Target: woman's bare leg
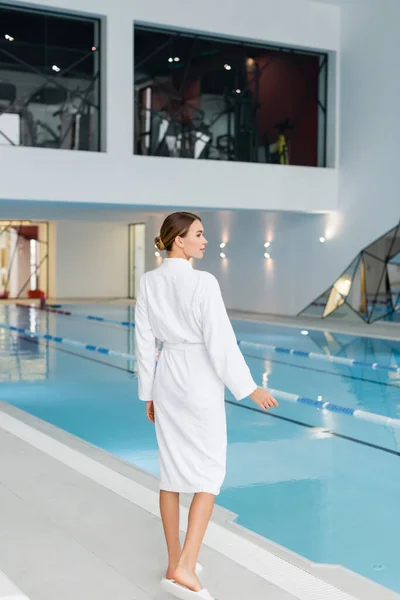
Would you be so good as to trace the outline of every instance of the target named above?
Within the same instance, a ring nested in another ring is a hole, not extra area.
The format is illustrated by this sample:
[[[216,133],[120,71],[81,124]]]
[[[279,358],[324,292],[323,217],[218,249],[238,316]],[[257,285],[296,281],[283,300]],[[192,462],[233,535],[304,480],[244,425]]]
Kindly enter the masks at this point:
[[[195,570],[199,552],[214,506],[215,496],[209,493],[202,492],[194,495],[189,512],[188,528],[184,545],[177,567],[173,575],[174,580],[194,591],[200,591],[202,587],[196,575]]]
[[[173,575],[181,556],[181,546],[179,534],[179,494],[175,492],[170,492],[162,490],[160,492],[160,509],[166,541],[168,553],[168,568],[166,576],[167,578],[172,579]]]

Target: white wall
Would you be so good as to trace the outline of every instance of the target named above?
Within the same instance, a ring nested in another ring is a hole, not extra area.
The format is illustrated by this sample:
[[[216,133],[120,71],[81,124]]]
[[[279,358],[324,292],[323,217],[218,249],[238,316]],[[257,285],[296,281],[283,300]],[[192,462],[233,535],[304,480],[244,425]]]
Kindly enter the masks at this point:
[[[316,4],[306,0],[251,0],[245,4],[240,0],[228,0],[196,2],[179,0],[163,1],[120,0],[113,3],[108,0],[32,0],[20,3],[25,6],[53,8],[106,17],[102,47],[105,58],[103,112],[106,123],[106,153],[77,152],[43,149],[0,147],[1,199],[13,199],[125,204],[130,205],[145,204],[163,206],[170,204],[189,207],[230,208],[245,208],[313,212],[328,212],[338,208],[338,174],[336,169],[323,169],[256,164],[242,164],[133,156],[133,21],[147,22],[247,39],[322,50],[334,53],[339,50],[340,36],[339,8]],[[329,165],[335,165],[335,113],[336,87],[332,86],[334,97],[330,99],[330,120]],[[330,76],[335,80],[337,73],[334,69]]]
[[[295,274],[298,266],[296,248],[303,243],[299,236],[299,223],[310,220],[315,222],[315,235],[320,231],[325,217],[251,211],[198,211],[205,228],[205,234],[209,242],[204,259],[195,261],[195,268],[212,272],[219,279],[226,304],[229,308],[263,313],[295,314],[299,301],[305,305],[309,300],[311,292],[301,282],[297,291]],[[154,239],[159,233],[162,222],[167,213],[151,214],[136,212],[124,215],[125,220],[112,221],[122,215],[116,215],[107,221],[90,220],[90,210],[83,220],[57,220],[53,233],[55,237],[56,258],[50,257],[57,264],[52,296],[60,298],[89,298],[126,297],[128,288],[128,223],[145,223],[146,270],[157,268],[165,254],[159,259],[155,255]],[[272,243],[268,250],[272,259],[264,259],[264,244],[267,240]],[[320,250],[318,236],[307,242],[316,250]],[[219,245],[223,241],[227,244],[225,249],[226,259],[221,259]],[[101,213],[95,212],[91,219],[99,219]]]
[[[261,211],[196,211],[202,220],[208,242],[206,253],[203,259],[194,261],[195,268],[212,272],[219,280],[227,307],[233,309],[252,311],[261,313],[296,314],[318,294],[320,283],[311,277],[306,277],[302,265],[302,256],[306,253],[322,254],[325,249],[319,242],[320,235],[329,235],[329,217],[320,215],[285,214]],[[147,218],[145,214],[137,215],[138,220],[146,223],[146,271],[155,268],[160,264],[165,253],[159,258],[155,257],[154,239],[159,233],[162,222],[167,213],[161,213]],[[220,258],[220,242],[225,242],[226,246],[223,250],[227,259]],[[263,244],[268,241],[272,243],[267,250]],[[271,255],[270,260],[264,257],[265,251]]]
[[[385,0],[382,4],[378,2],[366,3],[362,6],[348,6],[342,8],[342,87],[341,108],[342,112],[341,135],[341,156],[340,207],[345,216],[342,230],[344,234],[350,231],[357,231],[357,241],[348,240],[353,247],[358,243],[364,245],[395,225],[400,216],[400,198],[399,194],[400,172],[398,166],[399,147],[398,142],[400,130],[398,117],[399,113],[400,78],[396,76],[400,49],[400,39],[398,33],[398,25],[400,18],[400,4],[394,0]],[[363,221],[360,228],[360,217]]]
[[[212,271],[219,280],[228,308],[265,313],[293,314],[294,309],[294,283],[293,278],[296,268],[295,236],[299,222],[304,218],[311,218],[298,215],[283,215],[279,213],[255,212],[239,212],[226,211],[218,213],[206,213],[202,216],[207,238],[209,242],[204,260],[196,262],[196,268]],[[220,258],[220,242],[225,242],[226,246],[222,251],[226,256],[225,260]],[[264,243],[268,241],[272,244],[268,249],[264,248]],[[271,255],[270,260],[264,257],[265,251]],[[313,216],[312,219],[320,220],[320,216]]]
[[[194,263],[196,268],[209,271],[216,275],[220,281],[226,303],[229,308],[286,314],[293,314],[299,295],[296,291],[294,281],[297,265],[296,250],[306,243],[320,251],[318,237],[324,229],[325,215],[290,215],[262,211],[197,211],[203,221],[207,238],[209,242],[205,258]],[[7,219],[26,219],[49,220],[49,298],[97,298],[128,297],[128,224],[133,223],[146,223],[145,243],[146,270],[156,268],[162,259],[155,256],[154,239],[159,233],[162,222],[167,213],[135,211],[131,209],[82,205],[73,206],[31,202],[0,203],[0,213]],[[314,237],[306,241],[301,239],[301,228],[299,224],[309,220],[314,223]],[[299,285],[303,304],[307,303],[312,292]],[[263,255],[265,241],[270,241],[271,260],[266,260]],[[226,260],[221,260],[219,244],[226,241]]]
[[[313,290],[313,298],[323,292],[344,270],[359,251],[398,223],[400,215],[399,122],[400,79],[397,75],[400,49],[400,38],[398,34],[398,24],[400,20],[400,4],[395,0],[385,0],[343,5],[341,9],[341,29],[342,33],[341,64],[340,184],[339,189],[340,213],[323,217],[330,238],[317,254],[307,242],[318,234],[315,219],[305,219],[299,232],[303,242],[298,249],[299,264],[296,272],[307,289]]]
[[[56,283],[52,290],[52,294],[60,298],[86,298],[127,297],[128,293],[128,227],[126,223],[112,222],[78,221],[63,220],[56,223],[55,231],[56,239]]]

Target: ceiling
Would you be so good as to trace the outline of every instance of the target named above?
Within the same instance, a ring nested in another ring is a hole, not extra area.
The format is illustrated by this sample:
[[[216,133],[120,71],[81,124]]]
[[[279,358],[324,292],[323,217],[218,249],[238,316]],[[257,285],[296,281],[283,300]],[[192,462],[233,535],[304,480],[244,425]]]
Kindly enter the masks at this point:
[[[0,200],[0,221],[17,220],[55,220],[112,221],[135,221],[141,216],[152,217],[169,212],[185,210],[185,207],[173,206],[129,205],[89,203],[22,200]],[[216,209],[200,207],[192,207],[194,211],[201,211],[203,214],[220,210]]]
[[[370,3],[377,2],[380,0],[310,0],[317,3],[326,4],[328,4],[340,6],[344,6],[352,4],[365,4]]]

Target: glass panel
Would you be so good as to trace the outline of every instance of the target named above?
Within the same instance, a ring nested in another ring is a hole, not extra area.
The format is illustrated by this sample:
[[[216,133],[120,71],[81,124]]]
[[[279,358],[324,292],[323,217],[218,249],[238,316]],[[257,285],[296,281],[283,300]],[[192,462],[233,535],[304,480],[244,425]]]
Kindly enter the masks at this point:
[[[324,313],[325,309],[331,290],[330,288],[326,291],[312,303],[304,310],[299,314],[306,316],[322,317]]]
[[[376,306],[374,310],[372,312],[369,319],[369,323],[373,323],[379,320],[386,319],[388,316],[393,314],[393,310],[391,306],[381,306],[383,307]]]
[[[360,263],[360,257],[357,257],[349,266],[343,274],[337,279],[332,288],[329,297],[323,316],[326,317],[341,306],[350,292],[354,275]]]
[[[360,322],[361,316],[357,313],[343,300],[341,304],[327,316],[327,320],[335,320],[333,319],[339,320],[355,322]]]
[[[389,281],[391,293],[392,301],[393,308],[396,309],[397,304],[399,303],[400,291],[400,262],[398,263],[389,263],[387,266],[387,270]]]
[[[346,301],[353,309],[356,312],[366,321],[368,317],[367,300],[365,282],[365,272],[363,259],[362,256],[358,259],[358,264],[352,280],[352,284],[348,295]]]
[[[392,257],[389,262],[391,264],[396,264],[400,265],[400,251]]]
[[[332,287],[327,304],[325,308],[325,310],[323,314],[323,317],[327,317],[329,315],[333,312],[344,303],[344,299],[342,295],[334,288],[336,287]]]
[[[0,19],[3,33],[0,39],[0,144],[81,150],[99,151],[100,95],[100,62],[99,49],[100,21],[93,19],[84,19],[14,8],[0,8]]]
[[[386,272],[386,264],[378,259],[371,256],[365,251],[363,257],[365,268],[365,279],[367,299],[368,309],[368,320],[372,320],[372,317],[376,318],[379,313],[383,316],[390,310],[392,305],[391,300],[390,286]]]
[[[365,249],[367,253],[383,261],[387,260],[395,238],[397,230],[397,227],[388,232]]]
[[[349,266],[343,274],[336,281],[333,286],[338,293],[343,297],[347,297],[350,291],[354,274],[360,262],[360,257],[357,257]]]
[[[323,54],[207,37],[176,31],[168,31],[142,26],[135,26],[135,101],[136,107],[135,150],[136,154],[203,159],[274,163],[283,165],[326,166],[327,55]]]
[[[400,325],[400,311],[398,308],[397,312],[393,312],[387,316],[383,318],[384,321],[394,323],[399,323]]]
[[[400,262],[400,224],[397,229],[397,232],[395,237],[393,241],[392,247],[390,248],[389,259],[395,258],[397,255],[397,261]]]

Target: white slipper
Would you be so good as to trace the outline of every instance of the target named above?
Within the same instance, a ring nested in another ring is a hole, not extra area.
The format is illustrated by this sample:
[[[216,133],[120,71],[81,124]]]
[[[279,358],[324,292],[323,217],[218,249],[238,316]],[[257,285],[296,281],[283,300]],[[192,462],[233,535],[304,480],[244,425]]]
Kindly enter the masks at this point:
[[[161,579],[161,584],[165,591],[174,596],[183,600],[215,600],[211,595],[207,589],[205,588],[197,592],[191,590],[171,580]]]
[[[202,567],[201,563],[198,562],[196,563],[195,572],[197,576],[203,571],[203,565]],[[168,579],[168,581],[172,581],[174,580]]]

